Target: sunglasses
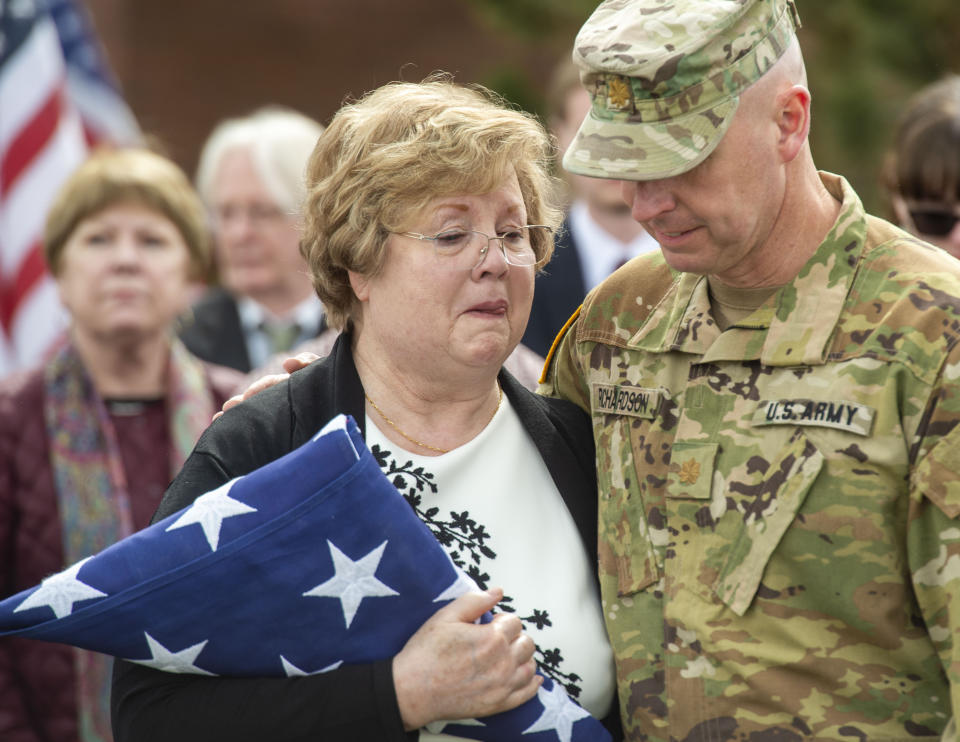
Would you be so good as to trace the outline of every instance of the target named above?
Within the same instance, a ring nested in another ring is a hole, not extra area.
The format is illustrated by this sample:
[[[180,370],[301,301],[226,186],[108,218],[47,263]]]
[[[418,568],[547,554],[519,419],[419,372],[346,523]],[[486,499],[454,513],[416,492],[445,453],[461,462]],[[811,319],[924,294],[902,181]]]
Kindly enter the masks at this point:
[[[909,214],[915,228],[918,233],[931,236],[943,237],[949,234],[960,220],[960,210],[957,206],[951,207],[925,207],[908,207]]]

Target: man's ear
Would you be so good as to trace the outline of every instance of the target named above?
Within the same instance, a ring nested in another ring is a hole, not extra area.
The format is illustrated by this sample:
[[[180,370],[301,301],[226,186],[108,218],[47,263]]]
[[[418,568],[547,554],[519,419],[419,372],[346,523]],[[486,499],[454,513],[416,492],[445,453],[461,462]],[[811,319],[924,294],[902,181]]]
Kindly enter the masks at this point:
[[[369,277],[352,271],[348,271],[349,280],[354,293],[358,301],[363,302],[369,298]]]
[[[798,154],[807,140],[810,124],[811,95],[808,89],[801,85],[794,85],[779,94],[776,100],[777,106],[777,124],[779,132],[778,147],[784,162],[792,161]]]

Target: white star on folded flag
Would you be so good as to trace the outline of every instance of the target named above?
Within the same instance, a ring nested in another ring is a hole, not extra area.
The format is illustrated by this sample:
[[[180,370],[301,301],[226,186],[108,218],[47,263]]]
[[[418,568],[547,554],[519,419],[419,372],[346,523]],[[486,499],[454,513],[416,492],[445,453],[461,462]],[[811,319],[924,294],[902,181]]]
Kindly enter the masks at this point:
[[[177,652],[172,652],[157,641],[149,633],[144,633],[152,658],[145,660],[134,660],[137,664],[141,664],[160,670],[173,673],[188,673],[208,675],[213,674],[203,670],[195,665],[196,658],[202,652],[208,641],[200,642]]]
[[[589,717],[589,713],[575,704],[571,703],[564,689],[558,684],[554,684],[552,689],[548,690],[541,686],[537,692],[538,699],[544,708],[541,716],[529,727],[523,731],[523,735],[545,731],[554,731],[561,742],[571,742],[574,722],[584,718]]]
[[[212,551],[216,551],[218,545],[220,532],[224,519],[244,514],[256,512],[255,509],[228,496],[230,491],[239,478],[230,481],[218,488],[197,498],[173,524],[169,526],[167,530],[171,530],[184,527],[188,525],[197,524],[201,526]]]
[[[0,601],[0,635],[58,642],[108,654],[166,672],[235,677],[297,677],[335,671],[342,665],[372,663],[394,657],[438,608],[475,587],[383,473],[353,420],[339,415],[309,442],[280,458],[198,497],[192,504],[29,589]],[[454,737],[494,742],[608,742],[611,737],[599,722],[574,704],[549,677],[536,697],[511,710],[474,720],[453,720],[430,725]]]
[[[340,599],[346,627],[349,628],[364,597],[396,596],[400,594],[376,578],[375,574],[387,544],[386,540],[375,549],[356,561],[352,560],[328,540],[328,545],[335,569],[335,575],[323,583],[304,593],[303,596],[335,597]]]
[[[72,613],[74,603],[93,598],[105,597],[106,593],[100,591],[80,581],[77,577],[77,573],[91,557],[88,557],[65,570],[43,580],[40,587],[13,610],[18,612],[37,607],[48,606],[53,610],[56,617],[61,618]]]

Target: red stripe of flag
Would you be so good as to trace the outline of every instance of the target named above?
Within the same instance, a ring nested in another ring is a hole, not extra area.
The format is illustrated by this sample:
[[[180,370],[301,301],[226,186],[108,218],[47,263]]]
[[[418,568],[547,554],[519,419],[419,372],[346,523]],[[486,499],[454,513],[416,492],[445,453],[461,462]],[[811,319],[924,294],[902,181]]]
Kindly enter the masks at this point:
[[[0,323],[8,336],[12,336],[12,324],[19,305],[43,279],[46,273],[46,265],[42,249],[41,241],[37,240],[31,247],[24,259],[20,264],[16,274],[10,282],[3,286],[0,296]]]
[[[90,126],[86,120],[82,120],[82,125],[85,143],[89,149],[93,149],[101,142],[101,135],[94,129]]]
[[[64,107],[62,86],[58,85],[51,93],[43,105],[10,143],[0,164],[0,198],[8,195],[17,179],[44,148],[53,136],[56,130]]]

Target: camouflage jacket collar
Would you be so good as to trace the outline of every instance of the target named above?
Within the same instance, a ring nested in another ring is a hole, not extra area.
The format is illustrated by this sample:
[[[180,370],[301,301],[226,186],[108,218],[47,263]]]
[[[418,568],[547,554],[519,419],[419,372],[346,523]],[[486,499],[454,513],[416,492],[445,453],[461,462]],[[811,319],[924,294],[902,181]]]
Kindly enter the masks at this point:
[[[838,218],[814,254],[793,280],[778,291],[760,308],[722,334],[712,317],[706,276],[676,273],[676,279],[643,325],[630,340],[628,347],[654,352],[680,351],[702,356],[702,362],[730,360],[758,360],[769,366],[819,365],[825,362],[831,339],[837,326],[859,266],[866,238],[866,215],[859,198],[844,178],[821,171],[820,177],[829,192],[842,203]]]

